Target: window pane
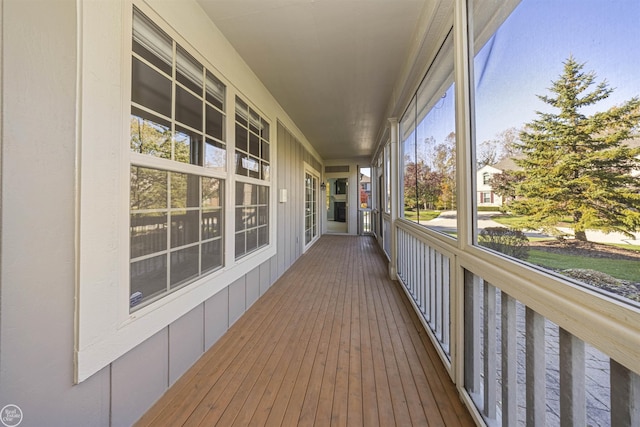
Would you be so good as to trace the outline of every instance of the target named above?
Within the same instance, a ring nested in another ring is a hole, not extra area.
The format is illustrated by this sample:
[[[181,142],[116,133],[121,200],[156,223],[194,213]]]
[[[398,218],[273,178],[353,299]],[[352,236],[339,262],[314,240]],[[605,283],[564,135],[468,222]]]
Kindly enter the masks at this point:
[[[171,253],[171,283],[170,285],[172,288],[198,276],[199,252],[199,248],[198,245],[176,251]]]
[[[257,157],[260,156],[260,142],[258,136],[250,132],[249,137],[249,153],[252,155]]]
[[[639,235],[638,137],[637,97],[640,93],[637,65],[640,60],[639,2],[630,0],[585,2],[576,0],[510,2],[511,6],[498,9],[498,3],[473,0],[474,31],[475,113],[476,189],[475,202],[477,244],[597,288],[604,288],[622,297],[639,299],[636,290],[631,298],[624,290],[625,283],[640,283],[637,246]]]
[[[202,96],[203,90],[203,66],[182,48],[183,47],[177,46],[176,73],[176,79],[198,95]]]
[[[201,177],[202,189],[202,207],[222,207],[222,189],[223,181],[215,178]]]
[[[139,292],[138,304],[166,291],[167,287],[167,254],[162,255],[131,263],[130,268],[130,292],[132,296]]]
[[[206,79],[206,100],[211,103],[219,109],[224,110],[225,88],[224,84],[223,84],[209,72],[207,70]]]
[[[176,125],[174,155],[174,160],[184,163],[188,163],[200,165],[200,155],[203,137],[200,133]]]
[[[268,225],[268,219],[269,217],[268,212],[268,208],[266,207],[259,207],[258,210],[258,225]]]
[[[167,250],[167,213],[144,213],[142,214],[131,214],[130,223],[130,257],[135,258],[146,255]]]
[[[248,128],[248,108],[247,104],[240,99],[241,98],[236,97],[236,122],[242,124],[246,128]]]
[[[269,134],[270,126],[267,122],[263,120],[262,123],[262,128],[260,136],[266,141],[268,142],[270,137]]]
[[[131,138],[130,147],[133,152],[150,155],[162,158],[170,159],[171,155],[172,145],[170,127],[170,123],[165,120],[132,106],[132,113],[130,126]]]
[[[217,209],[215,210],[207,210],[202,212],[202,235],[201,239],[206,240],[222,236],[222,211]]]
[[[242,232],[236,233],[235,238],[235,254],[236,258],[246,253],[245,237],[245,233],[244,231]]]
[[[177,211],[171,213],[171,248],[182,246],[197,242],[199,238],[199,213],[196,209],[192,211]]]
[[[271,159],[269,158],[270,154],[269,147],[269,143],[265,141],[262,141],[261,156],[262,159],[266,161],[268,161]]]
[[[455,107],[453,77],[453,39],[450,33],[442,46],[424,82],[420,87],[400,123],[400,129],[402,141],[403,167],[403,201],[405,218],[453,237],[457,235]]]
[[[206,108],[206,133],[210,136],[222,140],[224,139],[223,134],[223,126],[224,118],[223,114],[219,111],[207,105]]]
[[[168,75],[171,75],[172,61],[173,51],[171,38],[155,24],[140,12],[134,8],[133,19],[133,51],[141,56]]]
[[[131,210],[154,209],[167,209],[167,172],[136,166],[131,166],[130,203]]]
[[[223,266],[223,261],[222,240],[218,239],[210,242],[203,243],[201,248],[202,254],[202,270],[203,272]]]
[[[203,104],[202,100],[196,97],[184,89],[176,85],[176,113],[175,111],[176,120],[188,126],[201,131],[203,127]]]
[[[132,101],[167,117],[171,117],[171,81],[166,77],[142,62],[136,58],[132,58],[132,72],[131,93]]]
[[[171,207],[174,208],[198,207],[200,203],[200,177],[195,175],[178,173],[171,173]]]
[[[260,247],[268,244],[269,242],[269,230],[268,226],[266,226],[258,228],[258,239],[259,245]]]
[[[249,130],[255,134],[259,134],[261,130],[260,129],[260,117],[256,112],[251,109],[249,109],[250,113],[249,120]]]
[[[266,181],[269,181],[270,179],[270,166],[268,163],[262,162],[261,162],[262,170],[262,174],[261,178]]]
[[[252,230],[247,231],[246,238],[246,248],[247,252],[250,252],[258,248],[258,233],[256,229],[252,229]]]
[[[205,144],[204,163],[205,167],[214,169],[225,170],[226,168],[226,146],[222,143],[214,141],[207,139]]]
[[[236,133],[235,137],[236,143],[236,148],[243,151],[248,151],[248,130],[244,127],[236,123]]]

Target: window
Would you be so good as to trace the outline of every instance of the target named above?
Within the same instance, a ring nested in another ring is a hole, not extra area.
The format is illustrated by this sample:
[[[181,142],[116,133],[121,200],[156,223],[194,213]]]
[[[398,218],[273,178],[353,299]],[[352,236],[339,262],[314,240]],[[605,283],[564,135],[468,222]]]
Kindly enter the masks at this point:
[[[132,166],[131,172],[130,213],[130,270],[131,308],[165,294],[210,271],[220,268],[223,264],[223,243],[222,180],[214,178],[147,168],[139,166]]]
[[[269,134],[270,127],[268,122],[259,115],[243,101],[236,96],[236,129],[235,133],[236,143],[235,158],[236,156],[236,174],[243,176],[269,181],[270,177],[270,157]]]
[[[638,242],[640,226],[637,172],[639,168],[638,103],[640,88],[637,66],[640,60],[640,28],[637,23],[640,12],[640,2],[629,0],[615,2],[551,1],[532,0],[497,2],[482,0],[473,0],[475,97],[475,147],[477,167],[500,164],[501,174],[495,174],[492,184],[496,200],[501,200],[503,213],[476,212],[477,243],[490,247],[488,232],[495,233],[495,227],[511,228],[522,233],[519,244],[529,248],[513,256],[506,244],[495,250],[539,268],[559,274],[623,299],[640,301],[640,294],[635,287],[640,280]]]
[[[491,180],[491,174],[487,172],[484,172],[482,175],[482,180],[484,185],[489,185]]]
[[[453,237],[457,236],[456,162],[455,105],[454,99],[455,90],[453,82],[453,37],[449,34],[442,46],[430,70],[400,122],[400,131],[402,143],[403,183],[403,217]]]
[[[318,197],[318,178],[314,175],[308,172],[305,172],[305,245],[311,243],[318,233],[317,227]]]
[[[492,193],[490,192],[482,192],[480,202],[483,203],[492,203],[492,196],[491,198]]]
[[[269,244],[269,187],[265,186],[240,182],[236,182],[235,225],[235,252],[236,260]]]
[[[163,296],[205,274],[223,267],[223,199],[224,180],[220,173],[226,171],[225,116],[225,86],[195,58],[138,10],[134,8],[133,23],[130,143],[131,157],[130,202],[130,309],[134,310]],[[200,167],[196,174],[193,165]]]

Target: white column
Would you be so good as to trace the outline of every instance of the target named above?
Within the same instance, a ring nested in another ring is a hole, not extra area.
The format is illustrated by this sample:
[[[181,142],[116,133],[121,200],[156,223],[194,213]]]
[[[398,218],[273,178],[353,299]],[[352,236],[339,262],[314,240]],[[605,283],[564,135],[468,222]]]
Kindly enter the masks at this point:
[[[391,191],[391,202],[390,239],[390,253],[389,276],[394,281],[397,277],[397,234],[395,228],[395,224],[399,214],[399,209],[400,195],[402,191],[401,184],[399,177],[399,146],[398,142],[399,136],[399,123],[397,118],[389,118],[390,128],[390,171],[389,171]]]

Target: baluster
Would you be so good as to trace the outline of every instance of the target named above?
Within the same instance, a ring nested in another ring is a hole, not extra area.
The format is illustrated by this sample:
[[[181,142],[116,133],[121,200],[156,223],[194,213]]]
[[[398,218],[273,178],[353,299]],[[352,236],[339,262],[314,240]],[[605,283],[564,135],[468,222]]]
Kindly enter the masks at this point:
[[[546,409],[545,405],[546,393],[545,339],[545,319],[527,306],[525,324],[526,322],[526,399],[527,403],[526,412],[526,425],[532,427],[545,426]]]
[[[640,376],[612,359],[610,363],[611,403],[611,425],[618,427],[636,427],[640,425]]]
[[[559,361],[560,379],[560,417],[562,426],[569,426],[586,425],[585,374],[585,353],[584,342],[562,328],[559,328],[559,351],[560,357]]]
[[[483,293],[483,305],[484,309],[483,324],[484,335],[483,338],[484,364],[483,368],[484,376],[484,413],[487,418],[491,419],[495,419],[496,415],[496,401],[497,393],[496,370],[497,345],[496,338],[496,291],[495,287],[485,281]]]
[[[501,352],[502,358],[501,362],[502,372],[502,426],[507,427],[517,424],[517,327],[516,300],[504,292],[501,292]]]
[[[475,275],[470,271],[464,270],[464,339],[465,343],[464,360],[464,367],[465,375],[464,380],[466,389],[473,394],[480,392],[480,377],[481,373],[480,366],[481,361],[480,352],[480,305],[481,301],[480,290],[480,278]]]

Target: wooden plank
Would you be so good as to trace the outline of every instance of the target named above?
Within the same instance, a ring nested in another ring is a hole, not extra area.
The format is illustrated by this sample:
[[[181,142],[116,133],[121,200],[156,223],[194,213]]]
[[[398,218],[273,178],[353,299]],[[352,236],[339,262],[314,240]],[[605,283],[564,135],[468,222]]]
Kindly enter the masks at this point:
[[[361,316],[360,289],[363,285],[362,272],[362,262],[364,261],[361,255],[362,251],[358,246],[353,250],[355,258],[352,260],[349,280],[351,284],[351,296],[350,300],[351,308],[351,318],[350,323],[351,327],[348,351],[349,362],[348,373],[348,395],[346,425],[351,426],[363,425],[363,384],[362,355],[363,341],[367,338],[363,335],[361,327]]]

